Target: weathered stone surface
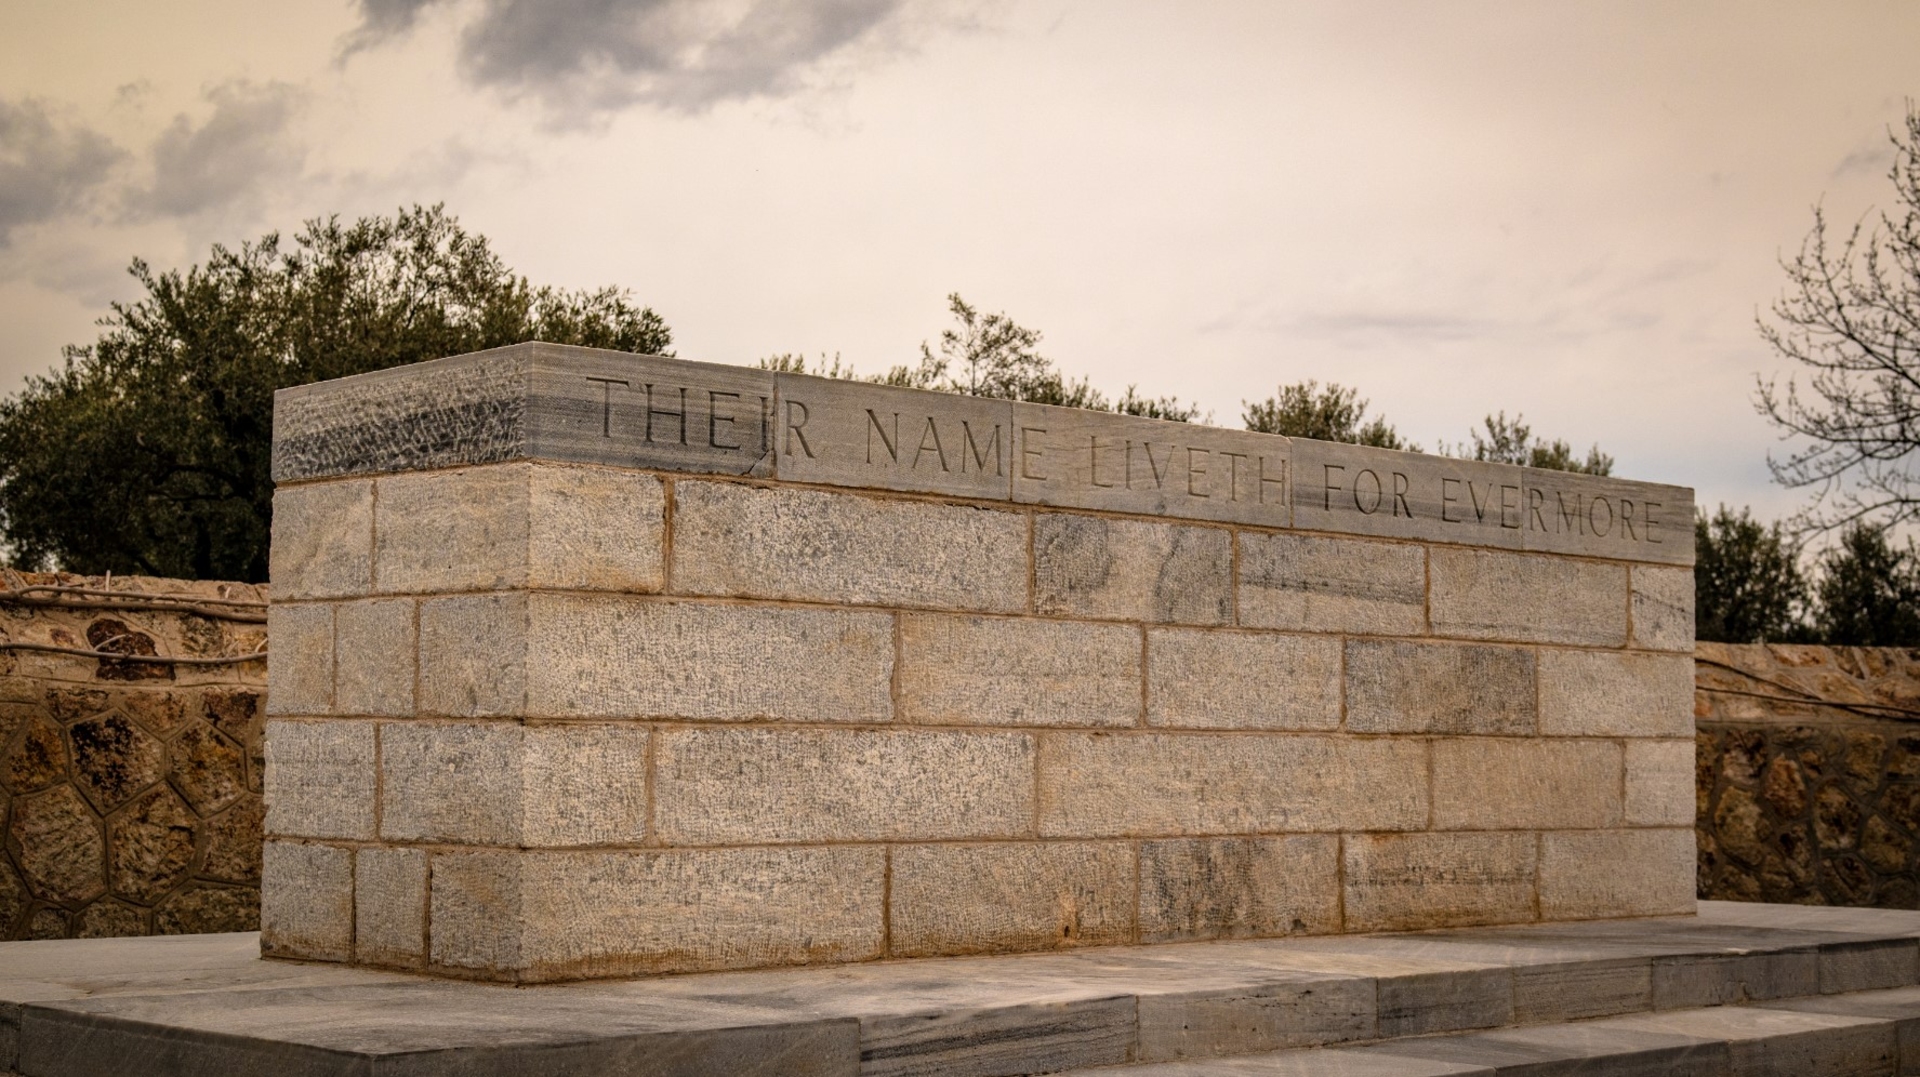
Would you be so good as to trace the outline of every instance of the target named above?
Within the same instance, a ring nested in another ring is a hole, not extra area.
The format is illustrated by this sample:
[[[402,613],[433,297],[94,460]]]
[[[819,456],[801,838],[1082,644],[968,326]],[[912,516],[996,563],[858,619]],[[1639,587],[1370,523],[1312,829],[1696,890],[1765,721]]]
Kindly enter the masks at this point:
[[[1147,631],[1147,722],[1160,727],[1296,730],[1334,730],[1340,723],[1341,647],[1334,637],[1282,635],[1239,631],[1152,628]]]
[[[1692,733],[1691,703],[1693,696],[1692,663],[1688,657],[1550,649],[1541,651],[1539,662],[1541,731],[1549,735],[1584,735],[1650,737],[1682,737]]]
[[[1395,835],[1357,834],[1344,838],[1345,928],[1349,931],[1409,930],[1441,926],[1524,922],[1534,919],[1535,837],[1530,834],[1494,833],[1420,833]]]
[[[345,961],[350,957],[353,928],[353,850],[317,844],[300,844],[269,840],[264,847],[260,914],[263,954],[312,960]]]
[[[420,849],[394,848],[363,848],[354,853],[354,960],[372,964],[414,966],[424,962],[427,906],[427,855]]]
[[[1537,730],[1535,690],[1536,662],[1533,650],[1511,647],[1378,640],[1350,640],[1346,645],[1346,725],[1356,732],[1531,735]]]
[[[445,597],[421,601],[419,611],[419,657],[418,712],[423,715],[466,717],[516,716],[525,713],[527,694],[528,594],[515,593]]]
[[[62,939],[71,937],[73,927],[71,917],[64,909],[42,906],[31,913],[23,933],[25,939],[38,941]]]
[[[1034,519],[1034,605],[1040,614],[1208,625],[1229,624],[1232,611],[1232,558],[1230,533],[1221,529],[1043,513]]]
[[[425,725],[400,722],[381,726],[381,828],[384,839],[531,847],[611,843],[639,843],[645,839],[647,730],[642,727],[583,726],[529,727],[506,723],[452,723]]]
[[[1385,635],[1423,635],[1426,628],[1426,553],[1423,546],[1304,535],[1244,533],[1239,534],[1239,621],[1244,626],[1304,631],[1346,632]]]
[[[1694,561],[1694,507],[1692,490],[1682,487],[1568,473],[1550,469],[1522,468],[1526,509],[1524,544],[1526,550],[1665,563],[1690,567]]]
[[[786,481],[946,494],[1004,501],[1010,497],[1012,405],[1007,401],[778,373],[775,442],[779,476]]]
[[[256,727],[262,714],[262,692],[249,688],[209,688],[202,696],[205,718],[234,740],[244,742],[247,738],[250,730]],[[170,732],[178,726],[170,724],[165,731],[156,728],[156,732]],[[138,712],[130,710],[137,720],[142,717]]]
[[[1618,959],[1563,963],[1514,968],[1514,1022],[1521,1024],[1574,1021],[1648,1009],[1652,1006],[1652,968],[1648,960],[1626,957]]]
[[[1141,636],[1132,626],[909,613],[901,617],[899,689],[902,721],[942,724],[1131,726],[1137,723],[1141,708]]]
[[[110,888],[115,895],[149,905],[173,890],[189,874],[195,850],[195,816],[172,789],[160,785],[112,816],[108,823],[108,869]]]
[[[1233,937],[1269,937],[1300,933],[1325,934],[1340,929],[1339,842],[1333,835],[1305,835],[1273,838],[1187,838],[1141,842],[1140,849],[1139,937],[1143,943]]]
[[[872,959],[880,956],[884,934],[884,851],[877,847],[814,847],[628,852],[444,853],[432,857],[432,965],[535,980]]]
[[[59,785],[39,793],[14,798],[8,832],[8,849],[33,892],[44,899],[76,904],[92,900],[105,892],[105,846],[100,823],[79,793],[70,785]]]
[[[274,493],[270,569],[275,601],[361,596],[371,590],[374,505],[373,484],[363,479],[279,487]]]
[[[341,603],[335,609],[334,711],[339,714],[385,717],[410,715],[413,711],[417,643],[415,603],[409,599]]]
[[[1073,1067],[1114,1065],[1132,1058],[1138,1034],[1134,1000],[1127,998],[1070,998],[1019,1004],[992,1003],[976,1008],[971,997],[961,1004],[939,1012],[862,1015],[859,1025],[858,1071],[865,1077],[918,1077],[936,1075],[974,1077],[1018,1071],[1051,1073]]]
[[[572,718],[654,717],[705,720],[886,721],[892,717],[893,629],[891,616],[873,611],[802,609],[540,594],[530,598],[526,710],[535,715]]]
[[[1016,612],[1027,608],[1026,518],[1013,512],[796,489],[685,481],[675,486],[672,588],[678,593],[823,601],[851,604],[941,608],[986,612]]]
[[[333,687],[333,606],[321,604],[291,605],[276,603],[269,610],[268,632],[273,642],[268,666],[269,686],[267,709],[268,715],[322,715],[330,713]]]
[[[1293,526],[1297,529],[1520,548],[1525,521],[1522,468],[1361,446],[1294,439],[1293,450],[1295,476]]]
[[[148,910],[112,900],[102,900],[89,905],[79,914],[75,938],[105,938],[144,935],[148,934]]]
[[[1145,734],[1050,732],[1043,735],[1039,766],[1041,835],[1047,836],[1190,836],[1346,829],[1387,830],[1424,826],[1428,815],[1426,744],[1415,742],[1288,734],[1248,735],[1231,733]]]
[[[1020,503],[1255,524],[1273,527],[1287,527],[1289,440],[1280,436],[1061,407],[1016,402],[1013,406],[1013,499]]]
[[[1429,551],[1431,624],[1434,634],[1457,637],[1617,647],[1625,644],[1627,633],[1627,583],[1625,566],[1576,561],[1557,557],[1459,549],[1435,548]]]
[[[985,844],[904,845],[893,848],[890,899],[891,953],[899,957],[1037,950],[1075,946],[1110,945],[1131,941],[1134,929],[1134,852],[1125,842],[1005,842]]]
[[[60,727],[36,713],[25,724],[25,729],[6,757],[4,775],[6,787],[15,794],[31,793],[62,781],[68,773],[68,750]]]
[[[257,886],[260,880],[261,850],[264,833],[265,801],[262,795],[249,792],[222,813],[206,822],[203,828],[207,836],[207,847],[201,871],[208,878]]]
[[[654,810],[659,839],[670,844],[743,844],[776,842],[926,840],[1028,836],[1032,834],[1034,743],[1028,734],[930,731],[834,731],[719,728],[662,730],[656,741]]]
[[[1436,829],[1499,830],[1611,827],[1620,824],[1622,812],[1622,749],[1616,741],[1487,738],[1444,738],[1433,743],[1433,824]]]
[[[166,753],[164,745],[120,713],[110,712],[75,724],[69,730],[73,756],[72,770],[75,784],[89,796],[101,812],[110,812],[162,778],[166,771]]]
[[[154,933],[164,935],[259,931],[261,927],[261,889],[249,887],[202,886],[187,886],[166,899],[154,910]]]
[[[1381,1037],[1402,1037],[1500,1026],[1512,1023],[1513,991],[1511,971],[1504,968],[1481,968],[1397,976],[1381,979],[1378,1003],[1378,1032]]]
[[[1540,852],[1540,904],[1542,917],[1549,919],[1669,915],[1694,912],[1694,837],[1690,828],[1546,833],[1542,836]]]
[[[1693,571],[1687,568],[1634,565],[1631,569],[1631,611],[1633,644],[1638,647],[1668,651],[1692,652],[1695,640],[1695,588]]]
[[[134,656],[153,656],[159,654],[156,642],[151,634],[137,630],[122,620],[111,618],[98,618],[88,624],[85,633],[86,644],[97,651]],[[173,681],[175,677],[174,667],[165,663],[136,661],[131,659],[101,659],[95,673],[96,678],[106,681]]]
[[[16,937],[13,933],[32,903],[32,896],[26,884],[6,857],[0,856],[0,932],[10,939]]]
[[[1223,977],[1218,986],[1206,985],[1191,990],[1143,993],[1137,997],[1139,1058],[1144,1061],[1210,1058],[1369,1038],[1377,1031],[1376,984],[1373,978],[1289,972],[1266,976]],[[1213,1069],[1204,1062],[1190,1062],[1178,1067],[1139,1067],[1141,1077],[1183,1077]],[[1407,1077],[1407,1070],[1381,1070],[1382,1077]],[[1355,1077],[1355,1071],[1346,1070],[1342,1077]],[[1235,1062],[1224,1060],[1219,1065],[1233,1066]]]
[[[246,792],[244,755],[241,748],[205,723],[195,722],[168,745],[169,778],[196,813],[206,816],[220,811]]]
[[[269,834],[284,837],[374,838],[376,790],[375,731],[372,723],[339,721],[307,722],[282,720],[269,722],[266,731],[267,802],[266,829]]]
[[[1691,740],[1676,739],[1660,741],[1635,740],[1625,743],[1625,787],[1624,822],[1631,826],[1689,826],[1695,819],[1695,745]]]

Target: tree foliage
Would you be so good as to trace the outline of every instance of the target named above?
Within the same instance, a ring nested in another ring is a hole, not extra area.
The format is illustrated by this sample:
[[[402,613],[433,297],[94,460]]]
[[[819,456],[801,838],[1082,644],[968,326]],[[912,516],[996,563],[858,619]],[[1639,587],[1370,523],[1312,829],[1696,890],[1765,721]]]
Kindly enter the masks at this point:
[[[1920,114],[1910,102],[1904,132],[1889,134],[1896,156],[1889,174],[1898,208],[1859,220],[1835,243],[1824,212],[1816,206],[1813,227],[1793,257],[1782,261],[1788,284],[1767,318],[1758,319],[1760,333],[1775,352],[1809,371],[1804,387],[1792,377],[1783,388],[1773,379],[1759,382],[1756,408],[1788,436],[1803,439],[1782,458],[1768,458],[1777,482],[1814,491],[1814,501],[1795,523],[1802,529],[1828,530],[1866,519],[1885,527],[1920,518],[1920,476],[1915,472],[1916,449],[1920,449]]]
[[[1614,460],[1596,445],[1591,446],[1584,458],[1578,457],[1569,443],[1563,440],[1536,438],[1522,415],[1517,414],[1510,421],[1502,411],[1484,416],[1482,429],[1469,430],[1470,442],[1454,446],[1441,445],[1442,454],[1477,460],[1603,476],[1611,474]]]
[[[1369,402],[1358,397],[1358,390],[1333,383],[1320,387],[1317,381],[1309,380],[1279,387],[1276,394],[1259,403],[1243,402],[1243,422],[1247,430],[1333,442],[1351,443],[1398,450],[1419,451],[1419,447],[1408,442],[1382,417],[1366,418]]]
[[[1856,522],[1842,530],[1838,542],[1821,555],[1815,597],[1814,630],[1819,639],[1832,644],[1862,646],[1912,646],[1920,644],[1920,559],[1911,543],[1902,549],[1891,544],[1885,530]]]
[[[568,291],[530,285],[440,207],[414,207],[385,218],[312,220],[287,244],[274,232],[234,250],[215,245],[206,264],[163,273],[136,259],[129,270],[146,292],[137,302],[114,305],[94,344],[66,348],[64,365],[0,404],[0,533],[19,567],[265,581],[272,489],[269,471],[273,393],[276,389],[534,339],[667,355],[672,335],[662,319],[621,290]]]
[[[1775,642],[1809,639],[1806,618],[1809,595],[1807,581],[1798,564],[1796,552],[1780,524],[1762,525],[1744,507],[1737,515],[1723,505],[1710,517],[1703,511],[1696,517],[1695,607],[1697,640],[1736,643]]]

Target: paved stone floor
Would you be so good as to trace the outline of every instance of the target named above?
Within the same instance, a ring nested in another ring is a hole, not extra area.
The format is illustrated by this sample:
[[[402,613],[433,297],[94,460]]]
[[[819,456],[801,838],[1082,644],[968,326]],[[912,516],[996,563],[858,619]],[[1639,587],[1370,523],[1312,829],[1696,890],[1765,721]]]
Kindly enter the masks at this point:
[[[517,988],[259,959],[255,934],[0,944],[0,1065],[30,1077],[202,1074],[385,1075],[1004,1074],[1073,1071],[1160,1077],[1208,1074],[1775,1074],[1780,1075],[1920,1073],[1920,912],[1708,903],[1699,917],[1117,948]]]

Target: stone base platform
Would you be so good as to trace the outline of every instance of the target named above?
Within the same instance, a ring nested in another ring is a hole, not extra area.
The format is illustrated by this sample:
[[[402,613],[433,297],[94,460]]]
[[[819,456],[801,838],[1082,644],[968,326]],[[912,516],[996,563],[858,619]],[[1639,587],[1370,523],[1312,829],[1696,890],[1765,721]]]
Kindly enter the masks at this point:
[[[1143,1077],[1197,1074],[1393,1075],[1490,1074],[1894,1074],[1920,1071],[1920,912],[1705,903],[1696,917],[1093,949],[1035,955],[938,959],[517,988],[260,958],[255,934],[0,944],[0,1068],[31,1077],[233,1074],[488,1077],[495,1075],[982,1075],[1084,1071]]]

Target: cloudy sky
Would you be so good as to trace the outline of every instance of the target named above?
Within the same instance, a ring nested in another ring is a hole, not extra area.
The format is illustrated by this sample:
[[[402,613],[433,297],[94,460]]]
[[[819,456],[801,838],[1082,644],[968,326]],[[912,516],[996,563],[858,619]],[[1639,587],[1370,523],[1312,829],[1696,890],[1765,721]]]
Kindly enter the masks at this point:
[[[1304,377],[1353,385],[1417,442],[1456,441],[1487,411],[1523,412],[1536,431],[1611,450],[1623,475],[1695,485],[1702,497],[1783,515],[1802,499],[1767,482],[1771,429],[1751,411],[1754,376],[1783,372],[1752,325],[1782,286],[1777,257],[1798,247],[1817,202],[1845,222],[1888,202],[1889,130],[1920,90],[1920,6],[1909,3],[1331,3],[1080,0],[316,0],[275,3],[7,0],[0,26],[0,394],[58,361],[60,345],[90,341],[109,301],[135,297],[124,267],[135,254],[164,269],[320,214],[361,215],[440,200],[535,283],[625,286],[667,318],[682,357],[743,364],[773,352],[837,353],[865,372],[908,360],[947,323],[947,292],[1045,331],[1044,352],[1102,387],[1197,398],[1220,424],[1238,425],[1242,402]]]

